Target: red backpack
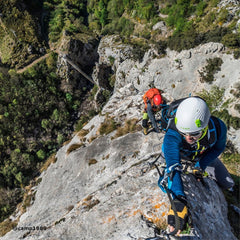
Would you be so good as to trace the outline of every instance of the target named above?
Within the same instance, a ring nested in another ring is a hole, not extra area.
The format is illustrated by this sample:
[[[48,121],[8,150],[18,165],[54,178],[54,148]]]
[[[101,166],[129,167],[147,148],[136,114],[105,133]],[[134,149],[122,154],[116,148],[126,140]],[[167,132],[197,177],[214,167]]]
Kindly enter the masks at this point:
[[[156,88],[152,88],[150,89],[144,94],[143,99],[143,100],[145,104],[145,108],[147,108],[147,100],[150,100],[152,106],[154,105],[153,100],[153,99],[155,95],[160,95],[161,97],[161,95],[160,91]]]

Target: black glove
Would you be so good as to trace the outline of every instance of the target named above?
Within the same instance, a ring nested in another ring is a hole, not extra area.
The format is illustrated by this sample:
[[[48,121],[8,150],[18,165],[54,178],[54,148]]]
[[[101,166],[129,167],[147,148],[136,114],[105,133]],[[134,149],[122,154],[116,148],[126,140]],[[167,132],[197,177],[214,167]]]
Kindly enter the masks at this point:
[[[179,196],[173,200],[173,203],[176,209],[178,217],[178,219],[175,219],[175,216],[173,208],[174,208],[172,205],[168,213],[168,224],[171,226],[176,227],[176,220],[178,221],[179,218],[180,222],[180,229],[177,230],[183,230],[184,227],[187,221],[188,214],[187,203],[186,198],[182,196]]]
[[[195,167],[192,171],[193,175],[196,177],[197,181],[199,179],[200,181],[203,177],[204,172],[203,171],[200,167]]]

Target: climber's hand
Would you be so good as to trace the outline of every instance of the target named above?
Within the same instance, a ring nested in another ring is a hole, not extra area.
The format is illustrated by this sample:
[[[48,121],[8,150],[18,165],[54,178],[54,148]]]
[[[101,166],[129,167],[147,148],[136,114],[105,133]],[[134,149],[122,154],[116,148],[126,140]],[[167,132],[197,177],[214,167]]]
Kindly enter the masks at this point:
[[[188,215],[188,210],[186,205],[187,201],[186,201],[185,197],[181,196],[179,196],[173,200],[173,202],[177,211],[178,219],[175,219],[174,210],[173,212],[173,207],[172,205],[168,213],[168,222],[170,233],[174,231],[177,224],[176,225],[176,221],[180,220],[180,226],[176,234],[177,235],[181,234],[180,233],[183,229],[186,223]]]

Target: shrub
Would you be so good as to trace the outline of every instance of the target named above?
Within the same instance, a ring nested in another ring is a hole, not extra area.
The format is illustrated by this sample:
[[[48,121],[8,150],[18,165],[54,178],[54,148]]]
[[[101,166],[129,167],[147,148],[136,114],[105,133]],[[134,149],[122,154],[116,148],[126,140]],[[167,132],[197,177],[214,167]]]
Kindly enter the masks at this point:
[[[240,46],[240,34],[230,33],[227,34],[222,37],[222,38],[221,42],[226,46],[232,48],[239,48]]]
[[[196,32],[196,26],[194,26],[192,22],[189,22],[184,25],[184,29],[181,30],[183,31],[175,31],[174,34],[167,39],[167,46],[172,50],[179,51],[179,52],[183,50],[193,48],[199,45],[200,44],[211,42],[221,42],[227,46],[230,47],[238,47],[239,43],[238,38],[239,38],[238,34],[233,34],[229,29],[221,27],[217,27],[204,33],[200,33]]]
[[[75,143],[77,144],[72,144],[67,150],[67,154],[68,156],[71,152],[76,150],[83,146],[83,143],[78,143],[80,144]]]
[[[18,222],[17,220],[13,221],[9,219],[6,220],[0,223],[0,236],[3,236],[10,231],[16,227]]]
[[[105,120],[100,126],[98,130],[101,136],[102,135],[106,135],[117,129],[117,128],[119,124],[117,124],[113,118],[110,118],[108,116]]]
[[[129,119],[131,120],[126,120],[124,126],[119,127],[118,126],[117,131],[115,135],[115,138],[119,138],[118,137],[126,135],[127,133],[139,131],[142,127],[139,125],[137,125],[138,119]]]
[[[228,128],[231,126],[236,130],[240,128],[240,118],[231,116],[228,111],[227,109],[222,109],[224,110],[218,111],[213,112],[213,115],[220,118],[220,119],[224,121]]]
[[[128,19],[124,18],[126,17],[121,17],[119,20],[117,25],[116,28],[117,31],[121,33],[119,34],[122,35],[126,37],[130,36],[133,32],[134,28],[134,24]]]
[[[46,63],[49,69],[55,69],[56,65],[57,58],[57,54],[55,53],[51,53],[47,59],[46,58]]]
[[[52,164],[50,163],[55,163],[57,161],[56,154],[57,153],[53,153],[50,157],[48,157],[47,161],[44,162],[40,169],[40,173],[42,173],[42,172],[47,170],[47,168]]]
[[[221,42],[222,38],[227,34],[232,31],[229,30],[229,29],[222,27],[217,27],[212,30],[209,30],[205,33],[203,35],[202,43],[213,42]],[[209,24],[209,25],[212,24],[212,20]]]
[[[40,160],[44,160],[46,156],[46,153],[41,149],[37,152],[37,156]]]
[[[210,91],[204,90],[201,91],[198,95],[204,99],[206,101],[211,112],[216,111],[216,109],[222,109],[221,107],[223,103],[222,101],[224,94],[225,90],[223,88],[221,89],[218,87],[214,85],[211,89]]]
[[[213,7],[217,7],[217,6],[219,2],[219,0],[210,0],[209,3],[210,6]]]
[[[156,9],[154,5],[154,1],[152,0],[147,0],[149,1],[143,0],[139,0],[135,1],[136,16],[140,18],[140,19],[144,19],[149,20],[153,18],[153,17],[157,15],[157,13]]]
[[[95,163],[99,162],[95,159],[89,159],[88,162],[89,167],[91,165],[97,164]]]
[[[238,111],[240,114],[240,104],[236,104],[234,107],[234,109]]]
[[[232,117],[231,115],[230,120],[230,125],[236,130],[240,128],[240,118],[238,117]]]
[[[239,59],[240,57],[240,50],[238,49],[236,50],[234,50],[234,57],[235,59]]]
[[[200,80],[201,82],[205,82],[212,83],[214,80],[214,74],[222,69],[219,67],[221,66],[223,62],[221,58],[216,57],[216,58],[211,59],[207,59],[207,64],[203,69],[203,71],[199,72],[200,76]]]
[[[207,7],[207,3],[204,1],[200,1],[196,7],[196,11],[195,11],[197,16],[201,17],[202,16],[204,15],[204,9]]]
[[[21,200],[23,195],[22,191],[19,189],[11,189],[13,190],[8,189],[0,188],[0,222],[2,221],[10,215],[16,206]],[[2,225],[0,225],[0,233],[2,230]]]
[[[80,118],[74,126],[74,130],[76,131],[80,131],[83,127],[89,120],[89,117],[85,115],[81,116]]]
[[[172,27],[175,28],[175,33],[178,32],[183,32],[188,21],[187,18],[195,11],[195,7],[191,4],[189,4],[189,1],[181,0],[183,1],[177,1],[177,4],[176,2],[170,7],[165,9],[165,10],[168,15],[168,17],[166,21],[167,25]]]
[[[167,42],[165,41],[160,41],[162,40],[158,41],[155,45],[156,49],[157,47],[158,54],[164,54],[165,55],[166,54]]]
[[[116,59],[112,56],[109,56],[108,59],[111,65],[113,65],[115,60]]]

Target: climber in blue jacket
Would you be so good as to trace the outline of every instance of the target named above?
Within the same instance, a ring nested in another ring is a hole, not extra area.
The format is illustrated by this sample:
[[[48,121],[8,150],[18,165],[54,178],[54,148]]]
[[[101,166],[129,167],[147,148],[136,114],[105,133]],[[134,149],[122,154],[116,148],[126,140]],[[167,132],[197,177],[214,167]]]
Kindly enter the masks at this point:
[[[226,143],[227,129],[224,123],[218,118],[211,116],[209,109],[206,103],[202,98],[196,97],[189,97],[182,101],[179,105],[177,109],[174,121],[172,121],[165,135],[163,143],[163,151],[166,162],[167,169],[172,169],[172,166],[181,166],[181,159],[192,161],[195,165],[194,173],[198,174],[205,171],[224,189],[230,189],[234,187],[234,182],[229,173],[218,157],[224,150]],[[174,201],[181,224],[181,230],[182,230],[186,221],[188,214],[186,199],[181,178],[181,172],[173,168],[173,175],[171,187],[171,191],[173,194]],[[168,215],[168,223],[170,227],[170,232],[174,231],[175,223],[174,211],[170,208]]]

